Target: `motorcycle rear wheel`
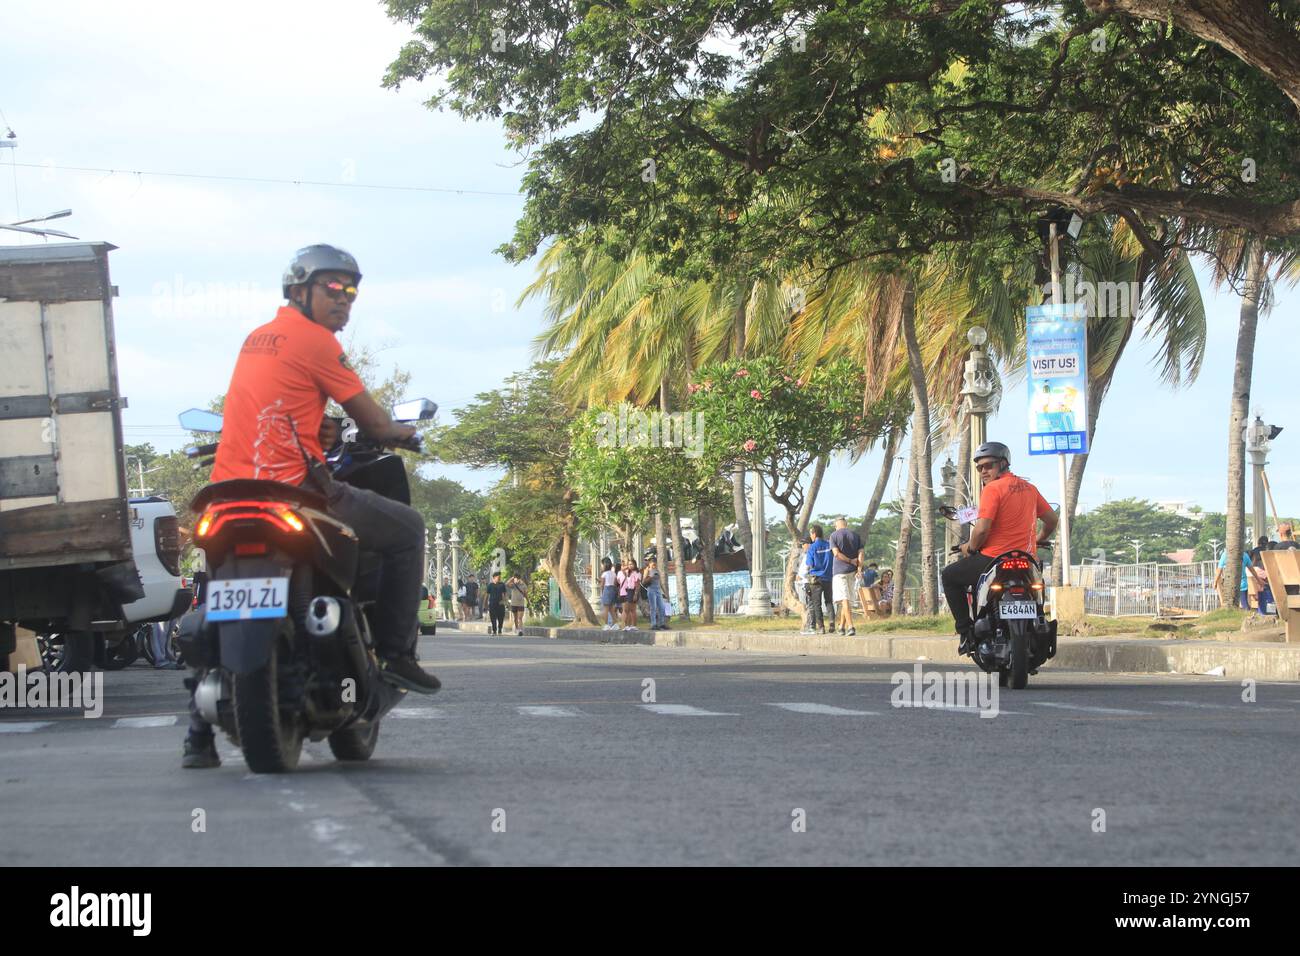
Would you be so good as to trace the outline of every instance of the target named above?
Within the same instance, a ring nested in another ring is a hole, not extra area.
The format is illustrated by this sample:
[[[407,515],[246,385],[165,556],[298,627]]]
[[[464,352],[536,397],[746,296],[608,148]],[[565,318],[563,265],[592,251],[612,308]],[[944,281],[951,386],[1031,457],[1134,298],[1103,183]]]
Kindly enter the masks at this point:
[[[376,746],[379,734],[379,720],[369,721],[365,727],[351,726],[335,732],[328,737],[328,743],[331,751],[337,760],[348,762],[368,760],[372,755]]]
[[[241,748],[249,769],[255,773],[281,773],[294,770],[298,765],[303,743],[303,720],[297,709],[282,706],[281,697],[283,665],[292,653],[292,626],[286,618],[275,636],[266,665],[251,673],[233,675],[233,709]]]
[[[1010,622],[1009,626],[1011,631],[1010,638],[1010,666],[1009,685],[1011,689],[1019,690],[1027,687],[1028,675],[1029,636],[1026,629],[1021,622]]]

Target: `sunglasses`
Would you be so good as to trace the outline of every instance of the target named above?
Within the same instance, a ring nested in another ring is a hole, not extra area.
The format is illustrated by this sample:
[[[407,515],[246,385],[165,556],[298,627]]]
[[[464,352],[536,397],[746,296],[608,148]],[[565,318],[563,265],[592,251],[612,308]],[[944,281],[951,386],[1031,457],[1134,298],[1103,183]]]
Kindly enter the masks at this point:
[[[358,294],[357,286],[346,284],[337,280],[319,281],[314,284],[323,289],[330,297],[336,300],[354,301]]]
[[[999,461],[987,461],[989,462],[976,463],[975,467],[978,471],[991,470],[996,470],[999,466]]]

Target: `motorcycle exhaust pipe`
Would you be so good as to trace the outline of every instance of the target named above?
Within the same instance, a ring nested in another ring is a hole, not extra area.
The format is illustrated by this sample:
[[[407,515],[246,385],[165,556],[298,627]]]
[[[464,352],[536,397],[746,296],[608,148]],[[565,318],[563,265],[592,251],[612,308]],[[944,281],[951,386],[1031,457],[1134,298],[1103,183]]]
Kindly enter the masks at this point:
[[[354,607],[350,602],[327,596],[317,596],[309,602],[305,625],[311,635],[330,647],[331,652],[341,645],[347,661],[359,684],[357,698],[358,707],[364,707],[369,697],[370,661],[357,626]],[[335,653],[331,653],[331,657],[337,659]]]

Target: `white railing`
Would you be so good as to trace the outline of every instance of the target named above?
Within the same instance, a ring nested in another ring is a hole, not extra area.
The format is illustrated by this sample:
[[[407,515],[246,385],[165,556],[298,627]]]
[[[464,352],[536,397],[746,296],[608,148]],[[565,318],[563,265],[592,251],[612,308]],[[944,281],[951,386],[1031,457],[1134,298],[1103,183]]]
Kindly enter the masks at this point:
[[[1153,563],[1126,565],[1094,564],[1075,565],[1072,570],[1072,583],[1085,589],[1085,609],[1087,613],[1114,617],[1133,616],[1157,617],[1173,612],[1203,613],[1220,607],[1219,596],[1213,585],[1216,569],[1215,561],[1204,561],[1186,565]]]

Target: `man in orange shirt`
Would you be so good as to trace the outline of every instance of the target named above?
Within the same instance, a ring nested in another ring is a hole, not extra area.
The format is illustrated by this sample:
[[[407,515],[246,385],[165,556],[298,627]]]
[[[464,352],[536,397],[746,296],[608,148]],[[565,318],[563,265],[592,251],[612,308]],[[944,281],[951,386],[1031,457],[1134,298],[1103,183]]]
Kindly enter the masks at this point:
[[[335,336],[348,322],[362,272],[349,253],[326,244],[301,248],[284,273],[281,287],[288,303],[280,307],[273,321],[254,330],[244,341],[225,400],[223,430],[211,478],[213,482],[239,478],[261,479],[308,487],[327,496],[329,512],[354,529],[362,548],[383,555],[382,586],[374,611],[375,641],[384,679],[414,692],[433,693],[441,686],[437,678],[420,667],[415,656],[419,592],[424,570],[425,527],[421,515],[407,505],[321,475],[325,458],[318,436],[328,399],[337,401],[365,434],[385,444],[400,444],[415,436],[414,427],[396,423],[370,395],[348,362]],[[211,729],[192,707],[191,729],[186,743],[184,767],[206,767],[218,765]]]
[[[1056,530],[1059,519],[1034,485],[1010,472],[1009,449],[1003,443],[989,442],[978,447],[973,459],[980,475],[982,491],[978,516],[972,528],[970,540],[961,545],[962,558],[946,566],[941,573],[944,593],[954,617],[957,632],[961,638],[959,653],[964,654],[971,650],[973,627],[966,601],[966,589],[975,584],[994,558],[1011,550],[1022,550],[1036,556],[1037,543],[1044,543]],[[1039,519],[1044,523],[1041,537],[1037,529]]]

